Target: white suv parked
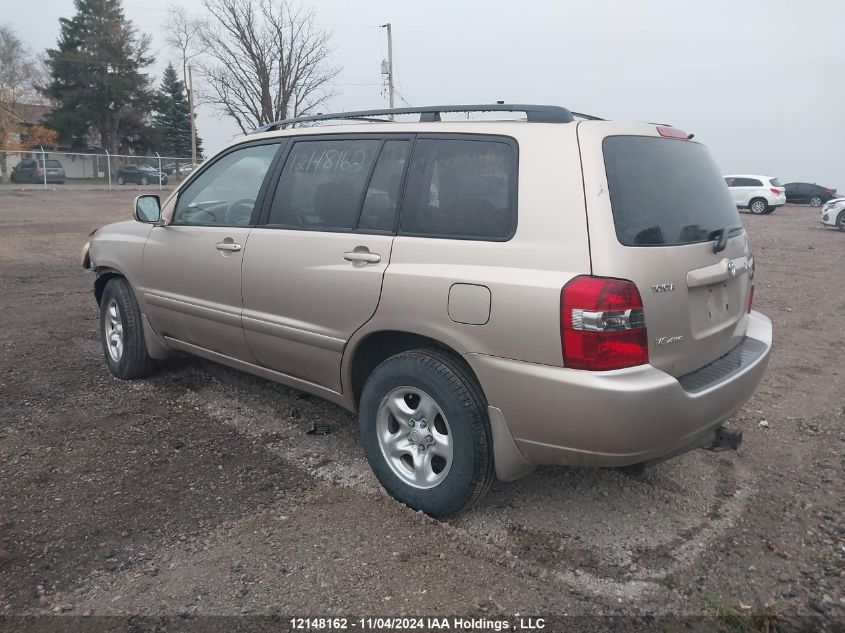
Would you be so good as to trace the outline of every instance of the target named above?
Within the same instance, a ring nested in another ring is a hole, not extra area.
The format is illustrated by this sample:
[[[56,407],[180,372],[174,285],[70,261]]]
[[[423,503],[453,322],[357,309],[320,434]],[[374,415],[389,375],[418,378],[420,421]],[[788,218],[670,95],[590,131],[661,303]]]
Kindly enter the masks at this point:
[[[778,179],[769,176],[753,175],[727,175],[725,179],[737,207],[749,209],[753,214],[769,214],[776,208],[786,203],[786,194],[783,186]]]
[[[835,226],[841,230],[845,231],[845,197],[831,200],[824,204],[821,213],[821,222],[826,225]]]

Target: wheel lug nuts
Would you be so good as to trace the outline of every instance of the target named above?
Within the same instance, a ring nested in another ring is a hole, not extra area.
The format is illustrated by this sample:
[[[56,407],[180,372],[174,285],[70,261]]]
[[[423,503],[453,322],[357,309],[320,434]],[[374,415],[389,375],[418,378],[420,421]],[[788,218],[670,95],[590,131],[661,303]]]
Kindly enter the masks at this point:
[[[432,442],[433,440],[433,436],[431,435],[427,435],[426,437],[426,441],[428,442]]]
[[[409,422],[409,426],[411,427],[415,427],[415,423],[416,424],[414,420],[410,420]]]
[[[421,422],[420,420],[420,426],[421,428],[425,428],[426,427],[426,423],[423,419]]]

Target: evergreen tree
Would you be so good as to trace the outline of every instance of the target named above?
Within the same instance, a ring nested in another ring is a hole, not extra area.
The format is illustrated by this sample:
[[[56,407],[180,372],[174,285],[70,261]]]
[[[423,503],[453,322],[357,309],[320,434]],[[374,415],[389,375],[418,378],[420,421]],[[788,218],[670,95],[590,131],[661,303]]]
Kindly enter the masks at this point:
[[[147,35],[139,36],[130,21],[125,18],[120,0],[75,0],[76,14],[71,18],[60,18],[60,34],[57,48],[47,50],[50,80],[43,93],[58,104],[48,118],[49,126],[58,131],[62,141],[77,146],[86,146],[91,131],[95,132],[102,147],[115,153],[124,148],[144,149],[150,142],[150,129],[147,123],[152,104],[152,98],[147,75],[140,71],[154,61],[148,53],[151,38]]]
[[[155,113],[153,117],[153,125],[156,133],[158,150],[161,155],[172,157],[191,157],[191,140],[190,109],[183,82],[178,77],[173,65],[169,63],[164,73],[161,86],[156,95],[155,102]],[[202,155],[201,139],[197,135],[197,157]]]

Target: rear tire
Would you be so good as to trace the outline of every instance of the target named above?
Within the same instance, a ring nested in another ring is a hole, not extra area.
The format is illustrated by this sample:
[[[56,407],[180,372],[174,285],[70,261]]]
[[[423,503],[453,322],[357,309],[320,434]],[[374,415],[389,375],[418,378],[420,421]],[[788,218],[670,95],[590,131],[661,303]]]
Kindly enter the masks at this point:
[[[821,197],[817,196],[814,196],[810,198],[809,202],[810,206],[814,207],[818,207],[822,205],[823,201]]]
[[[454,515],[481,498],[490,488],[494,480],[492,439],[485,400],[480,387],[468,368],[456,357],[438,350],[420,349],[397,354],[381,363],[368,378],[361,397],[359,411],[360,438],[367,459],[378,480],[393,497],[412,508],[438,518]]]
[[[749,209],[753,214],[760,215],[765,214],[768,208],[768,204],[766,200],[762,198],[754,198],[749,204]]]
[[[108,281],[103,291],[100,303],[100,329],[102,346],[109,370],[116,377],[123,380],[131,380],[148,376],[155,370],[155,361],[149,356],[144,337],[141,312],[129,285],[123,277],[117,277]]]
[[[838,215],[836,223],[837,228],[842,231],[845,231],[845,210]]]

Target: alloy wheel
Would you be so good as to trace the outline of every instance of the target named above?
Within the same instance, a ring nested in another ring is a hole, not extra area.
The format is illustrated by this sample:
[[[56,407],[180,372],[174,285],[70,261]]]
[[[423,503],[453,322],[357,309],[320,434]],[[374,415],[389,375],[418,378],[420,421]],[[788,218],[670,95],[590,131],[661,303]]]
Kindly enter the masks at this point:
[[[115,298],[109,300],[106,309],[106,317],[103,324],[108,353],[110,357],[115,363],[119,363],[122,357],[124,348],[123,325],[120,309]]]
[[[410,486],[421,489],[429,489],[441,484],[448,474],[453,461],[454,449],[452,433],[445,415],[434,399],[422,390],[407,386],[392,389],[382,401],[376,415],[376,431],[381,452],[393,473]]]

